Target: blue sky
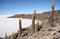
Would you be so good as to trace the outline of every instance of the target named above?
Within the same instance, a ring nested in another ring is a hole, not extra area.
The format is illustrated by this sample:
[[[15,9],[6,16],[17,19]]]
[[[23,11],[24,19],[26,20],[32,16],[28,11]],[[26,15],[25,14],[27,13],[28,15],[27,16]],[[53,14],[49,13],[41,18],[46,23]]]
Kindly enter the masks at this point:
[[[5,14],[32,14],[34,9],[35,10],[38,12],[36,13],[39,13],[49,11],[51,11],[51,6],[54,1],[55,0],[0,0],[0,15]],[[60,10],[60,0],[56,0],[56,3],[55,10]]]

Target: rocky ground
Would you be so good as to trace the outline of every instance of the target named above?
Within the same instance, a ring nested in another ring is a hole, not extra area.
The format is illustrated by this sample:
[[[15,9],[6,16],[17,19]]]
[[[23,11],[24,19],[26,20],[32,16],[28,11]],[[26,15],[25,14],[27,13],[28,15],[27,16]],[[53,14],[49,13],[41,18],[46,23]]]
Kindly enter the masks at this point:
[[[49,22],[51,22],[47,20],[50,20],[47,18],[49,18],[51,14],[51,10],[50,12],[45,12],[41,14],[37,14],[35,15],[36,19],[38,19],[42,21],[43,23],[42,27],[41,24],[39,26],[41,27],[40,30],[32,34],[32,31],[31,26],[27,28],[23,29],[22,30],[22,35],[20,36],[18,36],[19,30],[18,32],[13,34],[13,35],[7,37],[7,39],[60,39],[60,10],[56,10],[55,12],[55,16],[53,17],[57,18],[53,20],[58,21],[56,22],[58,23],[54,22],[55,26],[50,26]],[[26,14],[28,15],[24,14],[19,14],[21,15],[15,15],[7,18],[24,18],[31,19],[32,18],[32,14]],[[57,17],[58,18],[55,17],[56,15]]]
[[[60,24],[58,23],[57,22],[55,26],[50,26],[48,22],[46,21],[44,21],[42,26],[39,31],[36,32],[32,34],[31,31],[31,27],[30,27],[23,29],[22,30],[22,35],[20,36],[18,36],[18,32],[8,38],[9,39],[60,39]]]

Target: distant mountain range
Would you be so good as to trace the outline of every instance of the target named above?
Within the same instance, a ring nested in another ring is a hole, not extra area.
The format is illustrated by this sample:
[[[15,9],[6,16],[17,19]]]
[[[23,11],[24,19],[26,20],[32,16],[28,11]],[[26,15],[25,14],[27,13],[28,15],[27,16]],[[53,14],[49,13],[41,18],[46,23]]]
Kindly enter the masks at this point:
[[[41,13],[37,14],[37,12],[35,16],[37,18],[35,19],[44,20],[48,19],[51,15],[52,11],[48,11],[50,12],[44,12],[40,14]],[[7,18],[20,18],[31,19],[32,18],[32,14],[18,14],[14,15]],[[54,12],[56,13],[53,15],[57,16],[55,15],[57,14],[58,19],[60,19],[60,10],[55,10]]]

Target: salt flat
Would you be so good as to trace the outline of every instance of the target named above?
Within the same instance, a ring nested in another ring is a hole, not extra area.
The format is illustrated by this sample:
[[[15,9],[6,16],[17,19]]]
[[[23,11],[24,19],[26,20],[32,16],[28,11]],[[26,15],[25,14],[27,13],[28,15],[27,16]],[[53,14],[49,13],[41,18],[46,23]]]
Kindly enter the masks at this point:
[[[7,33],[7,35],[11,35],[14,31],[14,33],[18,31],[19,27],[19,19],[23,20],[22,21],[22,28],[30,27],[31,23],[32,25],[32,20],[31,19],[27,19],[17,18],[7,18],[8,16],[12,16],[10,15],[0,15],[0,37],[4,37],[6,32]],[[36,19],[35,24],[37,21]],[[41,22],[40,21],[40,23],[41,23]]]

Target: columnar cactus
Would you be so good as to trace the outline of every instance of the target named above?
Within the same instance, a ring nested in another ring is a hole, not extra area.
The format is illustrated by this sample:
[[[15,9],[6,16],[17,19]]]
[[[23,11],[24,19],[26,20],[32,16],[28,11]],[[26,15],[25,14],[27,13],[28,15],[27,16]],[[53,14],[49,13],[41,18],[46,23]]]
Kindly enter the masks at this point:
[[[22,30],[21,22],[21,18],[19,21],[19,35],[20,37],[22,33],[21,29]]]
[[[54,0],[54,4],[52,5],[52,9],[51,20],[51,26],[54,26],[54,11],[56,0]]]
[[[36,32],[35,31],[35,15],[36,11],[34,9],[34,14],[32,16],[32,33]]]
[[[55,25],[54,24],[54,7],[52,7],[52,11],[51,18],[51,26]]]
[[[7,33],[5,33],[5,39],[7,39]]]
[[[39,23],[38,21],[35,27],[35,32],[39,31],[40,29]]]

